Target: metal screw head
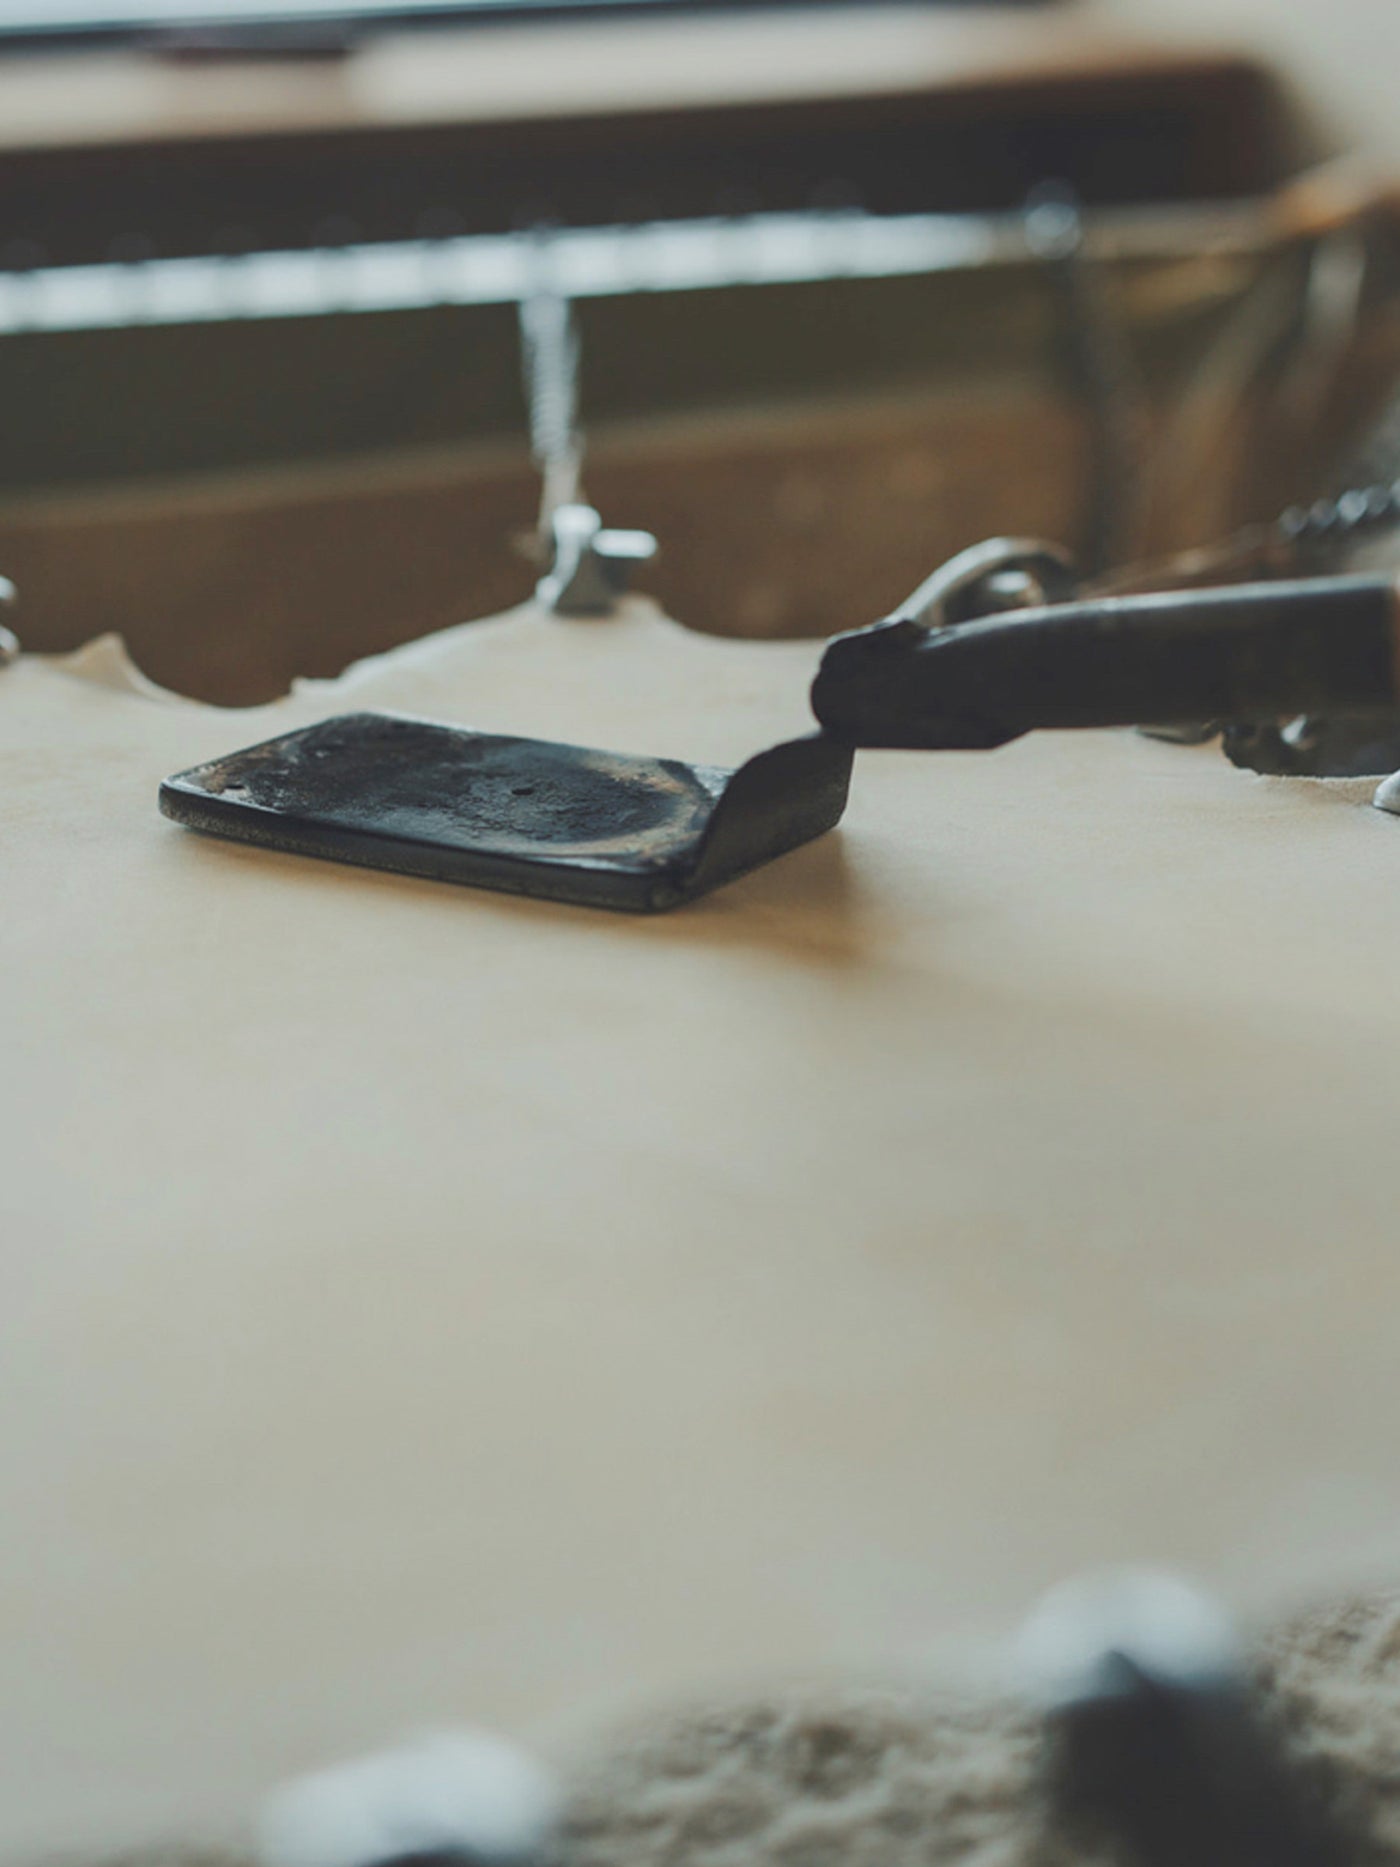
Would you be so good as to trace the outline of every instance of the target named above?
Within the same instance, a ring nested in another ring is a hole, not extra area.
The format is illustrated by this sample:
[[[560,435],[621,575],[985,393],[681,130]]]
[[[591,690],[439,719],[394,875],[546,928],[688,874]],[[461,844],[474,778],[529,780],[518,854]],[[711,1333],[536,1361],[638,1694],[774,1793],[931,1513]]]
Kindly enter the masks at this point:
[[[537,597],[560,615],[609,615],[627,587],[633,569],[656,555],[657,541],[645,531],[606,529],[596,509],[577,502],[558,506],[551,515],[552,568],[537,584]]]
[[[1167,1687],[1196,1690],[1205,1680],[1215,1683],[1236,1673],[1240,1658],[1228,1618],[1213,1602],[1173,1574],[1155,1569],[1115,1569],[1076,1578],[1052,1590],[1042,1601],[1022,1632],[1019,1647],[1022,1670],[1032,1688],[1052,1707],[1073,1703],[1098,1694],[1098,1676],[1107,1656],[1129,1659],[1135,1670]]]

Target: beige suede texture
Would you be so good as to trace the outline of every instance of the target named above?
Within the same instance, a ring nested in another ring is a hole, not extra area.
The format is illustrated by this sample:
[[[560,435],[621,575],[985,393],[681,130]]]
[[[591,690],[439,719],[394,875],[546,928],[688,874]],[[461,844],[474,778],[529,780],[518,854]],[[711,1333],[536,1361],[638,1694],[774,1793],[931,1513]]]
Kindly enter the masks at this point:
[[[415,881],[195,837],[157,815],[161,777],[309,720],[370,705],[597,745],[726,763],[803,728],[815,649],[691,636],[638,602],[612,622],[518,614],[430,639],[248,715],[193,705],[135,683],[110,643],[71,665],[26,658],[0,674],[0,1519],[0,1863],[238,1845],[250,1810],[276,1781],[447,1721],[493,1726],[575,1769],[625,1725],[644,1736],[578,1792],[578,1845],[601,1863],[614,1824],[637,1857],[733,1858],[743,1827],[777,1858],[818,1860],[840,1827],[892,1838],[928,1802],[898,1847],[1015,1859],[1030,1753],[992,1706],[1005,1646],[1044,1588],[1091,1566],[1149,1559],[1196,1576],[1258,1629],[1309,1600],[1400,1575],[1395,1110],[1400,1103],[1400,822],[1368,807],[1369,786],[1268,780],[1130,733],[1043,736],[989,755],[862,755],[842,829],[682,912],[641,920]],[[1357,1642],[1321,1632],[1278,1675],[1318,1709],[1312,1743],[1380,1782],[1391,1621],[1373,1614]],[[702,1724],[695,1771],[644,1763],[678,1705],[751,1706],[792,1685],[743,1742]],[[935,1687],[969,1708],[931,1718],[918,1695]]]
[[[933,1695],[869,1687],[779,1693],[652,1716],[631,1730],[601,1734],[568,1765],[558,1867],[1073,1867],[1111,1867],[1119,1859],[1108,1837],[1065,1828],[1048,1793],[1044,1725],[1026,1705],[1009,1698]],[[1368,1596],[1313,1609],[1261,1639],[1254,1658],[1255,1708],[1290,1762],[1298,1788],[1346,1840],[1354,1867],[1388,1867],[1400,1857],[1400,1594]],[[248,1854],[180,1850],[156,1859],[137,1855],[113,1867],[251,1867]]]

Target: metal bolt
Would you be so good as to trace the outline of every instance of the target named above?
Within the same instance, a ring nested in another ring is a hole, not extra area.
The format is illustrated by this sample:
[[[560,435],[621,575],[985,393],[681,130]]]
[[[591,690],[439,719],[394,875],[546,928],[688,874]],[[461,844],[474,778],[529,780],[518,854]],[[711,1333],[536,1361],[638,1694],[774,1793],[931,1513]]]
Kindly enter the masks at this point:
[[[21,651],[19,640],[11,630],[0,624],[0,667],[5,666],[17,659]],[[13,584],[6,578],[0,576],[0,613],[10,610],[17,603],[17,593]]]

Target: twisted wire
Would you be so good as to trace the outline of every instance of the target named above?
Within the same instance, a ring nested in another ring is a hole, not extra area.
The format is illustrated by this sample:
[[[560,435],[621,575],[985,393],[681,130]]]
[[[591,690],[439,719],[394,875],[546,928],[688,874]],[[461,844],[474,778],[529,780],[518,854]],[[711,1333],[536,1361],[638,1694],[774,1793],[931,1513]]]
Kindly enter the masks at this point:
[[[540,289],[521,299],[519,308],[524,384],[533,456],[544,478],[540,523],[543,530],[557,507],[579,499],[582,447],[578,424],[579,339],[570,301],[554,291]]]

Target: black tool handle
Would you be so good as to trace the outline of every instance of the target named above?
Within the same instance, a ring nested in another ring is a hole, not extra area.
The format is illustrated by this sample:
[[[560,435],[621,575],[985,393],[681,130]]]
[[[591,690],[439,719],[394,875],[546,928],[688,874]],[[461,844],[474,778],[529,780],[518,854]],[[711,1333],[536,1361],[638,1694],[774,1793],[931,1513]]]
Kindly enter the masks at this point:
[[[1400,586],[1385,578],[1338,577],[1064,603],[988,617],[936,630],[900,617],[833,641],[825,653],[811,693],[814,712],[827,733],[853,746],[922,749],[995,747],[1034,729],[1218,719],[1264,720],[1306,712],[1372,712],[1395,704],[1400,683]]]

